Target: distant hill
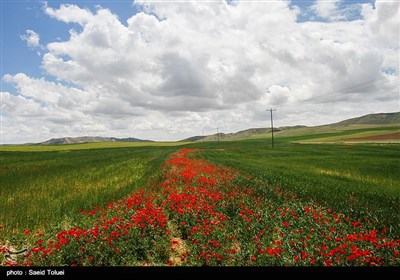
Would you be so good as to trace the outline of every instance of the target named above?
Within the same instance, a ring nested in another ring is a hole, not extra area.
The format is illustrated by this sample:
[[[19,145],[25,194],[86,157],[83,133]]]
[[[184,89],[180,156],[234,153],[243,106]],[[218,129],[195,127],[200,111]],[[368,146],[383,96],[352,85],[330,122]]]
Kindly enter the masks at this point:
[[[400,124],[400,112],[396,112],[394,113],[386,113],[370,114],[359,117],[349,119],[341,121],[337,123],[331,124],[331,126],[343,126],[357,124]]]
[[[387,125],[400,125],[400,112],[395,112],[393,113],[384,113],[370,114],[355,118],[345,120],[335,123],[317,126],[306,126],[302,125],[290,126],[286,126],[274,128],[274,132],[278,135],[287,136],[293,136],[305,134],[328,133],[326,132],[338,131],[357,128],[363,128]],[[219,136],[220,141],[239,140],[258,137],[264,137],[271,132],[271,128],[252,128],[233,133],[227,133],[229,134],[222,133],[205,136],[204,141],[217,141]],[[203,137],[199,136],[194,136],[181,141],[191,142],[190,141],[196,142],[203,141]]]
[[[249,129],[244,130],[234,133],[227,133],[229,134],[222,133],[210,135],[205,137],[204,141],[218,141],[218,135],[220,140],[221,141],[237,140],[246,139],[252,136],[257,135],[269,133],[271,132],[271,128],[251,128]],[[279,130],[278,128],[274,128],[274,132]]]
[[[146,140],[130,137],[128,138],[112,138],[110,139],[115,139],[115,142],[155,142],[151,140]]]
[[[370,114],[345,120],[335,123],[317,126],[310,126],[310,127],[302,125],[290,126],[286,126],[274,128],[274,132],[276,132],[277,136],[293,136],[309,134],[327,133],[337,131],[343,131],[351,129],[363,128],[381,126],[387,126],[400,125],[400,112],[395,112],[391,113],[384,113]],[[219,141],[241,140],[251,138],[264,137],[271,133],[271,128],[251,128],[233,133],[224,133],[202,136],[194,136],[178,141],[180,142]],[[81,143],[104,142],[155,142],[150,140],[144,140],[131,137],[129,138],[101,137],[83,136],[85,137],[74,137],[54,138],[44,142],[35,144],[36,145],[76,144]]]
[[[179,142],[192,142],[199,141],[206,137],[207,136],[195,136],[191,137],[178,141]]]
[[[36,144],[39,145],[47,145],[68,144],[75,144],[84,143],[103,142],[154,142],[149,140],[144,140],[131,137],[129,138],[104,137],[94,136],[95,137],[89,136],[84,136],[82,137],[71,137],[57,138],[53,138],[44,142],[38,143]]]
[[[193,136],[179,141],[182,142],[199,142],[204,140],[205,141],[218,141],[218,137],[220,141],[239,140],[248,138],[255,135],[260,135],[272,132],[270,128],[251,128],[245,130],[234,133],[221,133],[204,136]],[[277,128],[274,128],[274,132],[281,131]]]

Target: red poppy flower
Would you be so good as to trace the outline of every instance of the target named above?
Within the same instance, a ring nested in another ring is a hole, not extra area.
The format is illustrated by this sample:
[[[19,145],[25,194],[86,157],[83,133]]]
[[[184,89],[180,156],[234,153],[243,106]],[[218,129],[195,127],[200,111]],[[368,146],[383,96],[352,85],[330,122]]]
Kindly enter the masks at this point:
[[[282,224],[284,227],[289,227],[290,226],[290,222],[287,222],[283,221]]]

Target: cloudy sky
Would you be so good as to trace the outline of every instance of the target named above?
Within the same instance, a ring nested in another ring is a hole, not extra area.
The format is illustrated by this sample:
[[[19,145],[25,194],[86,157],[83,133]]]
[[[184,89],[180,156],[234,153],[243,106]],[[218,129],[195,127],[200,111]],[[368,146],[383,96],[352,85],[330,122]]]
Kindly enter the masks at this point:
[[[265,108],[277,108],[274,119],[276,126],[324,124],[371,113],[400,111],[399,81],[400,3],[396,1],[357,0],[275,1],[93,1],[1,1],[1,143],[20,143],[44,141],[50,138],[69,136],[99,136],[132,137],[156,140],[176,140],[195,135],[216,133],[216,128],[225,133],[248,128],[269,126],[269,114]]]

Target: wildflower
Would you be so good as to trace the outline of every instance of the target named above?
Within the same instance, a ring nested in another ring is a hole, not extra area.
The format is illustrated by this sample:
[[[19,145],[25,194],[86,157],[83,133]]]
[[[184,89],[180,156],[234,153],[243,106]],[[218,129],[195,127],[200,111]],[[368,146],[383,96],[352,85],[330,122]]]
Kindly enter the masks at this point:
[[[284,222],[286,221],[282,222],[282,225],[285,227],[289,227],[290,226],[290,222]]]

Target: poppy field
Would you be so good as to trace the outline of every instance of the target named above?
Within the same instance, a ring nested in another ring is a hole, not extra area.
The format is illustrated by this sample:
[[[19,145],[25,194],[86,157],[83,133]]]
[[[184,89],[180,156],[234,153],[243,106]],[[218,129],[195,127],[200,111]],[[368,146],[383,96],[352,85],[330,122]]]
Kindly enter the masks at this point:
[[[7,226],[0,229],[0,256],[4,258],[1,264],[7,266],[21,265],[74,266],[322,266],[400,266],[400,238],[398,226],[399,210],[392,205],[399,201],[396,155],[395,147],[347,147],[340,158],[339,152],[343,147],[331,146],[312,155],[314,146],[286,144],[286,149],[272,151],[259,140],[250,142],[242,142],[198,144],[182,147],[154,147],[129,154],[147,167],[140,171],[145,179],[133,180],[125,184],[124,191],[107,200],[105,196],[90,203],[79,205],[62,215],[70,218],[62,222],[55,216],[49,226],[43,227],[37,222],[11,232]],[[375,157],[375,152],[382,156],[368,167],[360,163],[358,168],[353,161],[360,162],[361,158]],[[13,250],[26,249],[23,254],[12,256]],[[372,189],[373,184],[382,185],[381,190]],[[368,174],[363,180],[355,175],[363,173]],[[153,162],[148,158],[150,154],[159,160]],[[308,165],[301,166],[305,158]],[[372,168],[368,173],[362,168]]]

